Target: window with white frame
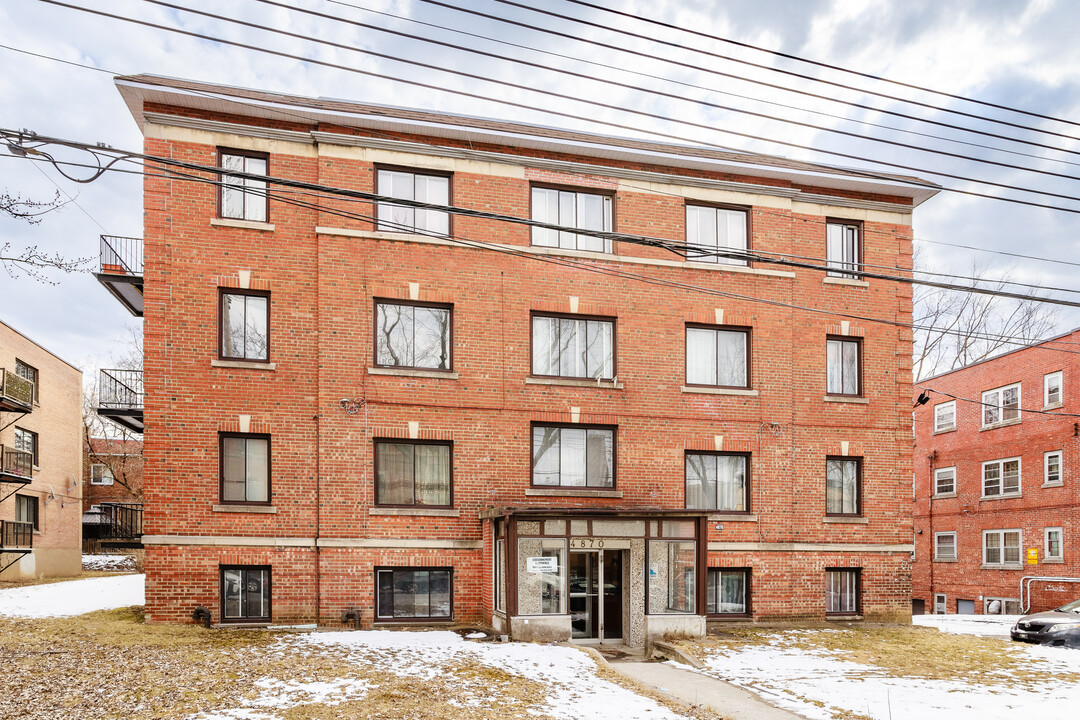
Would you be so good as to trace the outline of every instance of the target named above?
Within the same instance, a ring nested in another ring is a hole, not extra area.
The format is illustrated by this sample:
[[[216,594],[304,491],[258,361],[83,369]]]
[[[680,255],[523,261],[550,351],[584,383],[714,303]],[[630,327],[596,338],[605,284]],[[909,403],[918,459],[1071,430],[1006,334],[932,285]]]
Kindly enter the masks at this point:
[[[449,206],[450,179],[448,175],[423,173],[404,170],[380,168],[377,172],[377,193],[383,196],[443,206]],[[445,236],[449,234],[449,215],[446,211],[400,205],[381,201],[378,205],[378,230],[388,232],[419,233]]]
[[[1021,493],[1021,458],[1010,458],[985,462],[982,464],[983,476],[983,497],[994,497],[1016,495]]]
[[[1006,530],[983,530],[983,565],[991,567],[1020,566],[1021,561],[1021,531],[1017,529],[1010,529]]]
[[[110,485],[114,484],[114,476],[112,470],[106,465],[102,463],[94,463],[91,467],[91,485]]]
[[[219,151],[219,166],[225,171],[221,174],[220,207],[220,217],[258,222],[268,221],[266,181],[229,175],[229,171],[254,175],[268,175],[268,155],[264,153],[255,153],[223,149]]]
[[[1021,383],[1011,385],[987,391],[982,393],[983,418],[983,427],[1019,419],[1020,413]]]
[[[1046,528],[1044,532],[1045,553],[1044,560],[1051,561],[1051,560],[1058,561],[1063,560],[1063,529],[1060,527]]]
[[[564,227],[603,232],[612,232],[613,199],[610,195],[533,186],[531,220]],[[598,252],[612,252],[611,241],[604,238],[548,228],[532,227],[532,244],[536,246],[553,247]]]
[[[955,429],[956,425],[956,405],[955,401],[949,401],[935,405],[934,410],[934,431],[938,432]]]
[[[934,595],[934,614],[946,614],[947,610],[947,598],[946,594],[941,594],[939,593]]]
[[[745,252],[747,248],[747,238],[748,214],[747,210],[702,206],[686,204],[686,257],[687,261],[704,262],[746,266],[748,262],[744,259],[718,256],[725,250]]]
[[[956,467],[936,468],[934,472],[935,486],[935,496],[956,494]]]
[[[858,224],[841,222],[827,222],[827,259],[828,275],[834,277],[857,278],[861,260],[860,233],[861,228]]]
[[[1058,371],[1044,375],[1044,406],[1052,406],[1061,404],[1063,402],[1062,385],[1062,372]]]
[[[1058,485],[1062,484],[1062,451],[1056,450],[1044,453],[1044,485]]]
[[[955,532],[944,532],[940,533],[935,533],[935,546],[934,559],[938,561],[946,560],[949,561],[957,559],[957,538]]]

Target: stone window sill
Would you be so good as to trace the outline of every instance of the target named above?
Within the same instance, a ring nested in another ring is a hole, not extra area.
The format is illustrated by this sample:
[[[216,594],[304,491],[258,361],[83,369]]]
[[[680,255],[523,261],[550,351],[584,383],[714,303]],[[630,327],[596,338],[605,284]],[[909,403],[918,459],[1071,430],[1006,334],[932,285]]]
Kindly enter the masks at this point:
[[[869,522],[868,518],[862,517],[827,516],[822,519],[823,523],[832,524],[868,524]]]
[[[444,371],[404,368],[380,367],[369,367],[366,372],[370,375],[393,376],[423,378],[459,380],[459,373],[452,371]]]
[[[1011,499],[1017,499],[1022,497],[1022,493],[1018,492],[1017,493],[1013,493],[991,496],[983,496],[979,498],[979,501],[991,501]]]
[[[821,283],[824,285],[836,285],[865,288],[869,287],[869,283],[866,281],[849,278],[833,277],[826,276]]]
[[[240,505],[220,504],[212,506],[212,512],[233,513],[264,514],[277,514],[278,510],[275,506],[257,505]]]
[[[1017,571],[1022,571],[1024,568],[1023,564],[1017,563],[1018,564],[998,565],[992,565],[982,564],[979,569],[986,570],[994,570]]]
[[[942,499],[948,499],[957,497],[957,492],[951,492],[947,493],[936,494],[931,497],[935,500]]]
[[[1063,564],[1064,562],[1063,558],[1046,558],[1040,561],[1040,562],[1044,564]]]
[[[681,386],[681,392],[687,394],[703,394],[731,396],[758,397],[759,393],[757,389],[726,388],[720,387],[693,386]]]
[[[934,431],[933,435],[945,434],[946,433],[954,432],[958,429],[956,425],[951,425]]]
[[[275,230],[275,225],[270,223],[227,218],[212,218],[209,223],[213,226],[255,230],[271,232]]]
[[[869,399],[864,397],[829,395],[823,396],[823,401],[829,403],[861,404],[865,405],[869,404]]]
[[[1063,407],[1063,402],[1059,401],[1060,402],[1053,403],[1043,406],[1042,410],[1044,411],[1056,409]]]
[[[525,384],[534,385],[544,385],[589,388],[612,389],[620,390],[624,389],[624,384],[611,380],[596,380],[585,378],[561,378],[549,377],[527,376],[525,379]]]
[[[369,508],[368,514],[371,516],[419,516],[442,517],[460,517],[460,511],[453,508],[434,508],[417,507],[413,508]]]
[[[1055,482],[1050,482],[1042,484],[1041,488],[1050,488],[1063,487],[1064,485],[1062,481]]]
[[[276,363],[260,362],[251,362],[230,360],[212,359],[210,360],[211,367],[220,368],[249,370],[266,371],[276,371]]]
[[[933,561],[935,563],[957,563],[959,559],[955,558],[948,559],[944,558],[934,558]]]
[[[711,513],[707,518],[709,522],[758,522],[758,518],[757,514],[744,513]]]
[[[620,491],[564,488],[528,488],[525,492],[525,496],[542,497],[577,497],[600,498],[622,498],[622,494]]]
[[[1019,417],[1006,421],[1002,421],[981,427],[980,432],[986,431],[1018,424],[1023,420]]]

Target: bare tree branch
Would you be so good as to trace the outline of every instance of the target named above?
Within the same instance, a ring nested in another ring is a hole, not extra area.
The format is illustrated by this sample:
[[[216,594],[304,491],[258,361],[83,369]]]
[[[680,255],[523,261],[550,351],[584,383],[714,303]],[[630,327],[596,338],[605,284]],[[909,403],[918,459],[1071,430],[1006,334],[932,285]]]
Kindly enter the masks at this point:
[[[79,271],[91,261],[92,257],[78,258],[67,258],[56,252],[51,253],[42,250],[36,245],[20,249],[13,247],[10,242],[5,242],[0,248],[0,265],[9,276],[14,278],[20,274],[24,274],[37,281],[47,284],[58,284],[50,278],[46,271],[57,270],[67,273]],[[41,223],[41,216],[64,207],[69,201],[62,201],[59,190],[49,201],[34,201],[5,191],[0,193],[0,214],[35,225]]]

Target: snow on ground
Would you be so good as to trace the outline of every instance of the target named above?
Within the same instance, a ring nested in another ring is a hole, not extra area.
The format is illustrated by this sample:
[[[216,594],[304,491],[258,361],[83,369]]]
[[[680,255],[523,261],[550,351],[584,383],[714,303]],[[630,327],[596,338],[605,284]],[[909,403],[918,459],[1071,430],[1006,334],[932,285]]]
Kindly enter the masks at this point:
[[[938,628],[940,631],[957,634],[969,634],[1002,637],[1009,637],[1011,628],[1021,616],[1017,615],[963,615],[934,614],[930,615],[913,616],[912,623],[916,625]]]
[[[1023,684],[1002,673],[1001,684],[976,684],[959,680],[949,681],[910,677],[896,677],[881,668],[844,659],[841,652],[797,646],[799,633],[834,632],[829,629],[776,632],[766,644],[714,652],[703,659],[708,667],[702,672],[755,691],[768,701],[812,720],[831,720],[844,711],[880,720],[1012,720],[1037,717],[1046,720],[1073,718],[1080,704],[1080,684],[1058,677],[1062,673],[1080,673],[1080,651],[1018,644],[1010,647],[1030,658],[1030,669],[1045,674],[1045,682]]]
[[[4,589],[0,589],[0,616],[32,618],[63,617],[78,615],[95,611],[144,604],[144,574],[93,578]]]
[[[287,681],[267,678],[254,683],[261,692],[259,696],[247,703],[247,707],[201,713],[194,716],[192,720],[275,720],[281,716],[277,711],[308,704],[319,704],[336,705],[346,701],[361,698],[371,685],[364,680],[344,678],[329,682],[307,682]]]
[[[94,555],[84,554],[82,557],[82,566],[83,570],[104,571],[132,571],[136,569],[136,564],[135,557],[130,555]]]

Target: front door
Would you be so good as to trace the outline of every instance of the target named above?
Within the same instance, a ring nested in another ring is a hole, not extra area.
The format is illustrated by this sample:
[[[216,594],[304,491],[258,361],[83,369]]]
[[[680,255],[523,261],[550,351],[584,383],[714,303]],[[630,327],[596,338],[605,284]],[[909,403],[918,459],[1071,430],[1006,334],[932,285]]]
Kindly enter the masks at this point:
[[[572,638],[583,641],[596,640],[602,642],[622,639],[623,597],[622,591],[623,581],[622,560],[623,550],[589,550],[569,552],[569,599],[572,627]]]

